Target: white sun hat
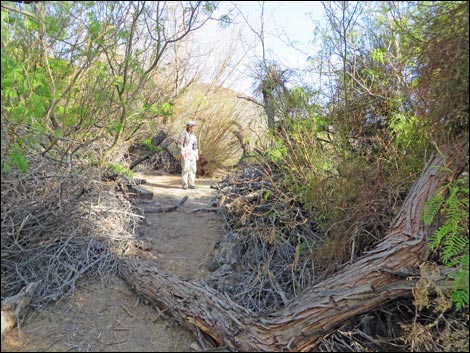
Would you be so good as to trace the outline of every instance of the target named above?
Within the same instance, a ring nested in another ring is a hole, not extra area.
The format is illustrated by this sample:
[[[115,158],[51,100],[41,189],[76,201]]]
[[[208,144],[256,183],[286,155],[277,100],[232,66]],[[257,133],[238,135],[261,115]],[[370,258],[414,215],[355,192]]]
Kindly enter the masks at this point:
[[[194,126],[197,124],[192,120],[191,120],[187,122],[186,126],[189,127]]]

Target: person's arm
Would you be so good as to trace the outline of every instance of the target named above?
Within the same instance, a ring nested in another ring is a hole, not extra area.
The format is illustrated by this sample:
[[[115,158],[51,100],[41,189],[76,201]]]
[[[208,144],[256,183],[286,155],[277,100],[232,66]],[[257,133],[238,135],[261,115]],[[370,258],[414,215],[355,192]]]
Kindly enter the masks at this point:
[[[185,146],[185,142],[186,134],[185,132],[181,132],[179,137],[178,140],[178,146],[180,150],[180,153],[183,158],[185,158],[184,148]]]

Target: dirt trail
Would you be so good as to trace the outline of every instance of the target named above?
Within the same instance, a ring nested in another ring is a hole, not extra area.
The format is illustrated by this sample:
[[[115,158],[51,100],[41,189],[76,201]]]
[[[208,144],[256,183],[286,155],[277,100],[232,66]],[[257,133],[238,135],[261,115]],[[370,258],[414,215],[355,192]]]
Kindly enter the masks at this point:
[[[190,345],[197,340],[192,333],[179,325],[173,320],[160,318],[155,310],[144,304],[119,278],[113,277],[95,281],[82,281],[77,284],[75,293],[67,299],[47,307],[41,312],[33,313],[21,329],[21,334],[14,332],[7,336],[2,343],[1,351],[81,351],[148,352],[152,351],[169,352],[180,352],[191,351]],[[175,204],[187,195],[189,199],[175,211],[167,213],[149,214],[147,216],[152,225],[142,224],[138,230],[138,237],[144,239],[156,259],[157,265],[163,272],[173,273],[186,279],[203,278],[208,272],[206,265],[215,243],[220,237],[223,231],[222,221],[213,213],[191,211],[209,206],[216,192],[210,187],[217,179],[197,179],[197,190],[181,190],[180,177],[173,175],[162,175],[155,171],[135,176],[148,181],[141,186],[154,193],[153,200],[159,202],[163,206],[170,206]]]

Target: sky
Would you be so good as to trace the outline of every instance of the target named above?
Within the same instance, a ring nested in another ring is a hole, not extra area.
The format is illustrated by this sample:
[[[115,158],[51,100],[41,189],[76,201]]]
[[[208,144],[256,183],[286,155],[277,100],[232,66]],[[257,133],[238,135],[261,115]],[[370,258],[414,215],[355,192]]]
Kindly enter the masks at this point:
[[[265,1],[264,6],[264,24],[266,55],[268,60],[274,60],[284,67],[300,69],[307,67],[307,57],[315,53],[315,48],[312,42],[315,30],[315,25],[324,21],[323,8],[319,1]],[[237,75],[232,75],[233,79],[223,85],[248,95],[252,94],[253,79],[249,77],[253,75],[253,64],[257,58],[261,59],[261,45],[254,32],[260,33],[261,25],[261,1],[222,1],[218,10],[214,15],[216,17],[226,13],[235,7],[244,14],[238,14],[236,10],[232,12],[233,23],[227,27],[222,27],[215,23],[208,24],[199,34],[209,43],[217,43],[216,46],[220,51],[213,60],[219,59],[229,51],[234,60],[238,62],[237,56],[243,62],[238,66]],[[237,48],[224,48],[231,38],[236,38]],[[246,21],[251,25],[251,30]]]
[[[305,51],[309,47],[308,43],[313,39],[315,27],[315,21],[322,21],[323,8],[320,2],[316,1],[266,1],[264,4],[264,17],[266,37],[266,44],[270,55],[274,56],[283,63],[297,66],[305,64],[305,55],[298,51],[287,45],[288,42],[295,42],[295,46]],[[238,1],[234,3],[242,12],[254,29],[259,30],[261,27],[261,2],[257,1]],[[247,32],[251,32],[243,22],[242,18],[238,18],[234,20],[244,26]]]

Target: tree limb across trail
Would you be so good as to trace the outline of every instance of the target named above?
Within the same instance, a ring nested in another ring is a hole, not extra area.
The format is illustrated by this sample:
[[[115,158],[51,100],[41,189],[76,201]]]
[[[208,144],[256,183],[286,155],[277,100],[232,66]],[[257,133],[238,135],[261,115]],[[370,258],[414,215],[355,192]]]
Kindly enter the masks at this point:
[[[176,205],[170,206],[161,207],[155,208],[144,208],[144,212],[147,213],[165,213],[174,211],[179,207],[180,207],[188,200],[188,196],[184,196]]]
[[[212,345],[225,346],[229,349],[240,351],[313,351],[325,336],[355,316],[372,310],[389,301],[411,295],[411,288],[415,282],[399,275],[413,269],[426,260],[428,237],[434,229],[421,223],[421,215],[425,204],[442,184],[458,175],[467,163],[468,141],[464,139],[441,150],[439,154],[434,154],[425,167],[419,179],[415,182],[385,237],[376,247],[329,278],[307,289],[287,303],[283,309],[266,315],[256,314],[235,303],[227,296],[203,283],[195,281],[185,281],[176,276],[159,272],[154,263],[135,255],[122,258],[121,275],[133,289],[159,308],[170,311],[178,321],[196,333],[203,332]]]

